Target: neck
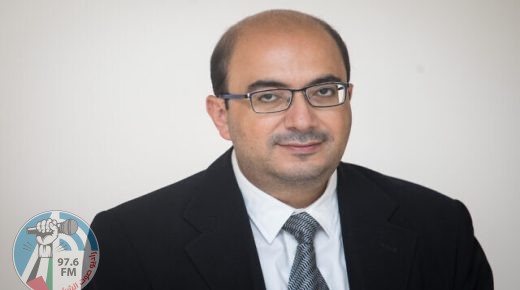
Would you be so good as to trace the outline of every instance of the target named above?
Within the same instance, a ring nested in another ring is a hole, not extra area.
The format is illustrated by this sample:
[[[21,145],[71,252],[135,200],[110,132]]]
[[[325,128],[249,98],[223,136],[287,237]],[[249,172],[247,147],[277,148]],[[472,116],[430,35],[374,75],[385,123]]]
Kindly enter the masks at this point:
[[[334,171],[333,169],[331,172],[325,172],[319,176],[318,176],[304,180],[300,179],[296,180],[290,180],[282,179],[276,176],[261,177],[256,175],[249,175],[243,171],[242,172],[249,181],[264,192],[294,208],[306,208],[318,199],[324,192],[328,184],[330,177]]]

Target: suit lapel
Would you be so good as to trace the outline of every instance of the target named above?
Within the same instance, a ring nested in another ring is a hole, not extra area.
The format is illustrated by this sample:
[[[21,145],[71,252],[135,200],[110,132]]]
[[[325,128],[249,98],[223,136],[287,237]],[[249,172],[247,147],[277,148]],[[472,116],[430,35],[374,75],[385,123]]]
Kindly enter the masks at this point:
[[[210,289],[265,289],[261,268],[245,205],[234,176],[231,164],[231,151],[228,152],[215,161],[206,171],[205,182],[200,185],[200,190],[193,198],[184,212],[185,219],[201,232],[200,236],[187,245],[185,249],[188,255],[208,285]]]
[[[414,251],[416,234],[408,230],[390,223],[391,216],[398,208],[396,203],[389,198],[379,187],[351,165],[341,165],[338,169],[338,199],[342,230],[343,242],[345,251],[350,289],[357,290],[406,289]]]
[[[237,184],[231,165],[231,151],[228,151],[211,165],[205,172],[205,182],[199,186],[199,192],[195,194],[184,212],[184,219],[201,232],[199,236],[186,246],[186,252],[210,289],[265,289],[261,268],[245,205]],[[392,224],[389,220],[398,207],[379,187],[351,165],[341,165],[338,169],[338,201],[350,290],[406,289],[414,251],[416,234],[404,228]]]

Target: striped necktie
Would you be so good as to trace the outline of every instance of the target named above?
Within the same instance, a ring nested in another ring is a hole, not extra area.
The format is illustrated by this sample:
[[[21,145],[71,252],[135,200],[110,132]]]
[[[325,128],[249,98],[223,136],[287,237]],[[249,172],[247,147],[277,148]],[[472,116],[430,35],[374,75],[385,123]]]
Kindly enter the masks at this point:
[[[301,212],[290,217],[282,228],[286,231],[294,236],[298,243],[296,253],[289,277],[288,290],[328,290],[328,287],[316,264],[316,258],[313,240],[316,230],[321,226],[310,215],[305,212]]]

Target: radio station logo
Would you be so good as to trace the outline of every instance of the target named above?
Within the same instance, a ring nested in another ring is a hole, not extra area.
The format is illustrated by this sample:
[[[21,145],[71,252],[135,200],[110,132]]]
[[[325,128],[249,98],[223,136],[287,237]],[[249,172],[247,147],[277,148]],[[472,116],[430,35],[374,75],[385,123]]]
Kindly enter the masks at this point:
[[[51,290],[55,289],[66,290],[82,289],[90,282],[97,268],[99,261],[99,250],[96,238],[86,222],[74,214],[63,211],[48,211],[35,216],[25,223],[17,234],[13,249],[13,260],[16,271],[23,283],[31,289],[38,290]]]

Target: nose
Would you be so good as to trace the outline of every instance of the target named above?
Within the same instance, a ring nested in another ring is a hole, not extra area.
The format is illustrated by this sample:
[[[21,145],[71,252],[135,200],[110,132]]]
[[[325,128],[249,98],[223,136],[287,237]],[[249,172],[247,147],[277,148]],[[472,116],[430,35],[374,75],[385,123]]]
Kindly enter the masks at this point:
[[[290,106],[285,113],[284,122],[286,128],[291,130],[295,130],[299,131],[304,132],[316,127],[317,121],[315,114],[315,109],[308,102],[304,94],[300,91],[301,92],[295,92]]]

